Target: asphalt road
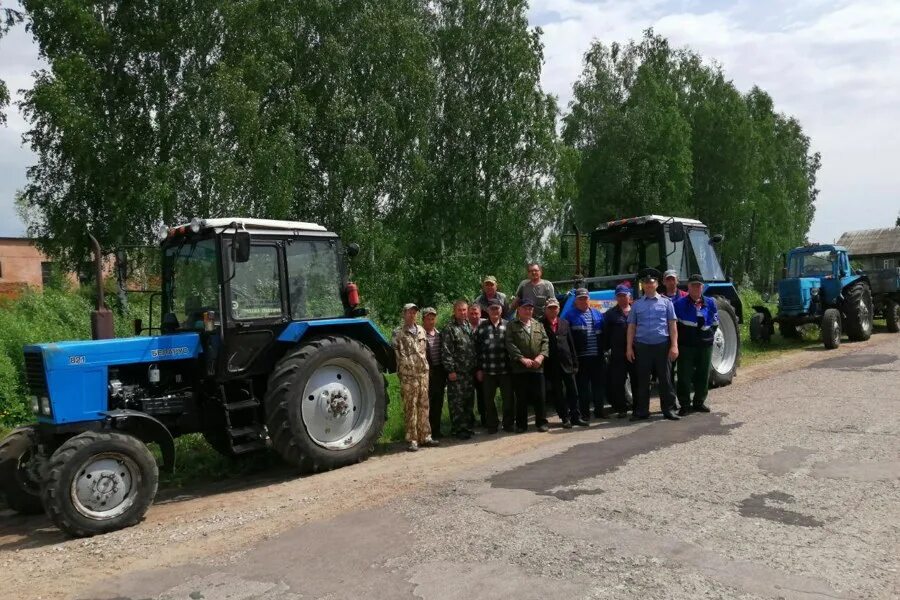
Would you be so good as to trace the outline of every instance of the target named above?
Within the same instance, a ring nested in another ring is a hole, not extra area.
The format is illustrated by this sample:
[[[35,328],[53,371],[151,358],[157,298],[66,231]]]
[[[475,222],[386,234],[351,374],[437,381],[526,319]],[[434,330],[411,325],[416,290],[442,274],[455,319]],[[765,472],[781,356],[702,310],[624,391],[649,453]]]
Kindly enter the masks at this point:
[[[730,387],[712,391],[712,414],[694,414],[674,424],[657,419],[636,425],[616,421],[579,432],[528,433],[519,438],[543,435],[546,442],[512,455],[489,456],[504,438],[479,443],[485,462],[371,506],[311,521],[241,547],[241,527],[234,526],[234,548],[222,547],[215,556],[182,556],[170,566],[101,577],[70,593],[76,598],[194,600],[388,599],[713,598],[900,598],[900,336],[881,335],[879,343],[835,353],[805,352],[805,365],[798,369],[788,359]],[[444,453],[451,458],[458,446],[418,452]],[[400,455],[381,458],[384,465],[407,459]],[[411,459],[405,469],[426,468]]]

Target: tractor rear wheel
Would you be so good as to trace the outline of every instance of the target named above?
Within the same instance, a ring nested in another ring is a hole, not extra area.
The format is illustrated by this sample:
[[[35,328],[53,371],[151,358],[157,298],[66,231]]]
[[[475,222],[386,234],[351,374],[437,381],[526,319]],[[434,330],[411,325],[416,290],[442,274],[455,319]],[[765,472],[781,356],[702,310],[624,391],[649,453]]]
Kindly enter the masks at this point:
[[[751,318],[749,324],[749,333],[751,341],[758,343],[765,343],[770,341],[769,331],[765,321],[765,314],[756,312]]]
[[[716,330],[713,345],[712,357],[710,373],[710,387],[719,387],[731,384],[736,374],[740,359],[740,341],[737,314],[729,301],[721,296],[714,297],[718,311],[719,319],[719,325]]]
[[[84,537],[112,531],[135,525],[141,520],[155,497],[158,484],[158,467],[152,454],[144,443],[131,435],[115,432],[99,432],[89,431],[70,438],[54,452],[49,461],[46,480],[42,489],[42,497],[45,510],[53,523],[70,535]]]
[[[895,333],[900,332],[900,303],[890,299],[885,301],[884,314],[888,332]]]
[[[826,310],[823,316],[821,324],[821,334],[823,343],[826,349],[837,349],[840,345],[842,332],[840,312],[837,309],[831,308]]]
[[[859,281],[852,285],[846,293],[843,308],[844,317],[843,323],[850,341],[865,341],[871,337],[873,326],[873,303],[870,288],[865,282]]]
[[[23,427],[12,431],[0,443],[0,491],[11,509],[24,514],[39,514],[44,511],[40,496],[40,484],[37,478],[35,466],[37,445],[34,427]]]
[[[370,454],[383,429],[386,410],[386,392],[378,362],[370,349],[358,341],[344,336],[334,335],[308,341],[283,357],[277,364],[269,379],[265,402],[267,427],[275,449],[288,462],[304,473],[324,471],[365,460]]]
[[[783,323],[779,323],[779,332],[782,337],[786,339],[797,339],[801,337],[801,334],[799,330],[796,325],[794,325]]]

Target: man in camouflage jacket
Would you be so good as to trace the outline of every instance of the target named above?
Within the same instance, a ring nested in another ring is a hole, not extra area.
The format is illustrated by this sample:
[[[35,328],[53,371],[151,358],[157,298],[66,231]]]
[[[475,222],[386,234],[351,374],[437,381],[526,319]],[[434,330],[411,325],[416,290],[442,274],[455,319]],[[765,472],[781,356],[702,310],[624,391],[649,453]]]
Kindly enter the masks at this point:
[[[405,438],[408,443],[408,450],[415,451],[421,446],[432,446],[438,443],[432,439],[429,421],[429,368],[427,360],[425,330],[416,323],[418,307],[412,303],[404,305],[404,324],[393,332],[393,345],[396,355],[397,371],[401,386],[401,397],[404,405],[405,425]]]
[[[451,420],[451,434],[461,439],[469,439],[474,433],[474,423],[472,418],[474,402],[474,377],[476,358],[473,330],[467,319],[468,303],[464,300],[457,300],[454,304],[454,317],[442,332],[442,361],[448,377],[447,394]]]

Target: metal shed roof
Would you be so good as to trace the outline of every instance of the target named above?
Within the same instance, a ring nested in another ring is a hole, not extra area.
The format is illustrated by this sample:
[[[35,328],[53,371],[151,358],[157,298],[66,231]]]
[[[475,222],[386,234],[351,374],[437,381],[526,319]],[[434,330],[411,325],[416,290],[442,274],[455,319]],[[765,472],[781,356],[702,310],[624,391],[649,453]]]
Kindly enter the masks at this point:
[[[856,257],[874,255],[885,255],[900,254],[900,227],[875,229],[844,232],[837,243],[846,247],[850,256]]]

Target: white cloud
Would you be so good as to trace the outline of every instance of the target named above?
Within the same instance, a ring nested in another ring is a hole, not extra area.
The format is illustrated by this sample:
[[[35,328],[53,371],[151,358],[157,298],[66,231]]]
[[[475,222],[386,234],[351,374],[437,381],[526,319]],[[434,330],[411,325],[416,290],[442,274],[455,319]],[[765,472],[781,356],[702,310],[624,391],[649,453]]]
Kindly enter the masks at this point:
[[[546,61],[542,81],[546,90],[557,95],[563,108],[571,98],[571,84],[581,71],[581,57],[595,38],[606,43],[636,39],[650,26],[676,46],[689,46],[708,59],[718,61],[739,89],[746,91],[755,83],[773,95],[777,109],[797,117],[823,158],[818,187],[821,191],[811,237],[821,240],[833,240],[844,230],[892,225],[899,209],[900,171],[900,143],[894,133],[900,128],[900,106],[895,99],[900,95],[900,3],[894,0],[830,2],[813,0],[792,3],[746,0],[710,3],[704,2],[646,2],[533,0],[532,20],[543,27]]]

